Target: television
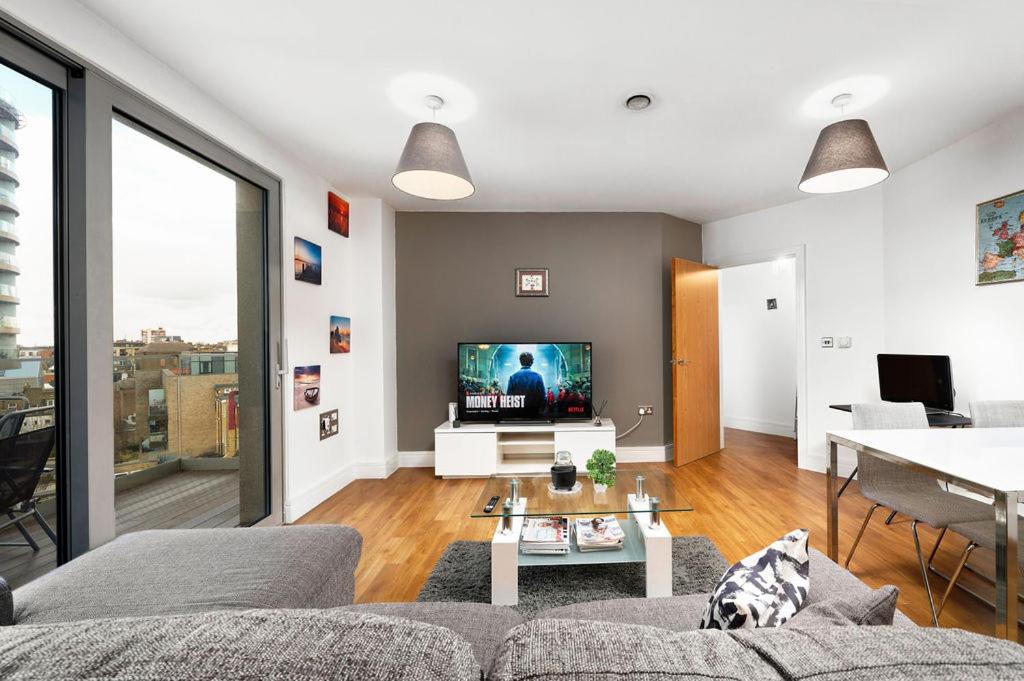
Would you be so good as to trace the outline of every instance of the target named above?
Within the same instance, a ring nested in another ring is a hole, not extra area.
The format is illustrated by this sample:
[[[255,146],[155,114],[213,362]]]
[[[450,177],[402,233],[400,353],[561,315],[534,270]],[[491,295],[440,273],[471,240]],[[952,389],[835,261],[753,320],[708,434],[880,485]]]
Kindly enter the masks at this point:
[[[529,342],[525,343],[463,342],[458,344],[458,416],[461,421],[526,421],[549,422],[558,420],[589,419],[593,418],[591,361],[592,344],[588,342],[554,343]]]
[[[949,357],[940,355],[879,354],[877,358],[880,394],[881,400],[892,402],[922,402],[925,407],[933,410],[952,411],[954,407],[954,391]]]

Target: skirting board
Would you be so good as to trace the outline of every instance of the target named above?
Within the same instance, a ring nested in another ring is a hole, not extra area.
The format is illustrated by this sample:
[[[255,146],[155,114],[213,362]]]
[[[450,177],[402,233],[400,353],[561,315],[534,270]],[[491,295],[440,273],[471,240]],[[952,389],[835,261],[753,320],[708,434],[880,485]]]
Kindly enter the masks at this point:
[[[359,477],[357,473],[357,466],[349,464],[327,478],[285,501],[284,508],[284,523],[290,523],[294,522]]]
[[[760,433],[787,437],[795,439],[795,433],[793,429],[793,423],[781,423],[762,421],[738,417],[724,416],[723,423],[726,428],[731,428]]]
[[[622,447],[617,448],[617,460],[625,463],[646,462],[662,462],[671,459],[673,445]],[[398,453],[398,468],[434,468],[434,450],[425,451],[406,451]]]

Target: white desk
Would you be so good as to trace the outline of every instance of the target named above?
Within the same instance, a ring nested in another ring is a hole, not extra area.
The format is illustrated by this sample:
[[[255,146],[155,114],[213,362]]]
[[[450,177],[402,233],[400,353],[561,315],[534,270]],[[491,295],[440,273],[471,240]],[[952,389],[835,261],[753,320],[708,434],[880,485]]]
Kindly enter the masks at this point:
[[[1017,641],[1018,573],[1018,532],[1017,511],[1018,497],[1024,489],[1024,428],[994,428],[987,429],[852,430],[838,430],[827,433],[828,458],[827,465],[827,550],[829,558],[838,563],[838,538],[837,449],[842,446],[932,475],[938,479],[956,484],[978,493],[994,497],[994,513],[996,528],[996,635]]]

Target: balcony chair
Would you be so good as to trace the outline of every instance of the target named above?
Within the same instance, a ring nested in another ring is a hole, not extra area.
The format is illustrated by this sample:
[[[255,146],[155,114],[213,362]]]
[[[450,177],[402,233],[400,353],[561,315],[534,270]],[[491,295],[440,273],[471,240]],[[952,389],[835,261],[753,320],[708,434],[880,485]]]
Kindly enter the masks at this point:
[[[987,579],[986,575],[981,575],[967,565],[973,551],[979,546],[995,551],[995,523],[994,516],[984,520],[951,524],[949,529],[968,539],[957,566],[949,580],[946,590],[939,604],[938,611],[940,615],[953,589],[957,584],[962,572],[966,568]],[[973,427],[980,428],[1024,428],[1024,401],[980,401],[971,403],[970,410]],[[1018,563],[1024,563],[1024,544],[1018,544]],[[969,589],[962,587],[967,592],[991,606],[991,602]]]
[[[933,625],[938,626],[938,616],[930,586],[927,565],[922,553],[918,525],[923,522],[943,532],[952,523],[975,521],[993,518],[993,508],[988,504],[943,490],[935,478],[900,465],[858,452],[857,456],[858,478],[861,494],[873,502],[866,515],[845,562],[847,568],[875,510],[880,507],[906,515],[912,519],[911,527],[918,561],[932,616]],[[924,407],[921,403],[880,403],[876,404],[856,404],[852,406],[853,423],[854,429],[927,429],[929,425]]]
[[[36,552],[40,548],[22,522],[32,516],[51,540],[56,544],[56,534],[36,507],[35,491],[48,459],[54,449],[55,429],[51,426],[45,428],[0,438],[0,513],[6,515],[8,519],[0,521],[0,531],[14,524],[26,542],[0,542],[0,546],[13,547],[29,546]]]

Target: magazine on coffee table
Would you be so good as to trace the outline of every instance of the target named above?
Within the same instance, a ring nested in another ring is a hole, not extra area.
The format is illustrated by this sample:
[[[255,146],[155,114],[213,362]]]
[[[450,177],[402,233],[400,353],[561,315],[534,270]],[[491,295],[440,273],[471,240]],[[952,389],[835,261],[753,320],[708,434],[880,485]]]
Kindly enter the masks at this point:
[[[520,540],[520,551],[525,554],[568,554],[570,550],[570,535],[567,517],[549,517],[547,518],[526,518],[523,524]]]
[[[581,552],[621,550],[625,545],[625,534],[616,516],[600,516],[592,518],[577,518],[574,523],[577,545]]]

